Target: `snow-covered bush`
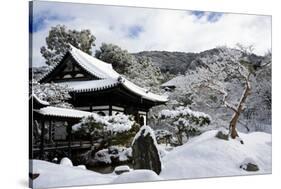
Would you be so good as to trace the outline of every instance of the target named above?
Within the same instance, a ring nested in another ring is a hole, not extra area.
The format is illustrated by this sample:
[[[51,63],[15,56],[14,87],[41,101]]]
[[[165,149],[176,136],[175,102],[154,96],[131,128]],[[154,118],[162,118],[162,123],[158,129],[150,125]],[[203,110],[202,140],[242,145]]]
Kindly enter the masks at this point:
[[[164,143],[168,144],[170,143],[173,136],[172,132],[171,132],[167,130],[162,129],[158,129],[154,131],[156,138],[156,139],[158,143]]]
[[[72,128],[75,132],[76,135],[80,136],[85,136],[90,138],[92,145],[96,141],[101,144],[101,147],[105,148],[113,144],[124,144],[128,143],[131,138],[133,137],[137,130],[137,126],[130,116],[125,115],[121,114],[110,116],[101,116],[95,113],[91,114],[93,115],[83,118],[81,122],[73,126]]]
[[[69,166],[72,167],[73,165],[72,161],[68,158],[66,157],[65,157],[61,159],[60,164],[61,165]]]
[[[89,138],[91,142],[92,145],[93,143],[93,141],[98,138],[107,136],[106,128],[105,128],[107,123],[105,119],[97,114],[93,113],[91,116],[85,117],[81,120],[81,122],[73,126],[72,128],[75,132],[75,134],[81,137],[81,136],[85,136]]]
[[[132,154],[132,150],[133,149],[124,147],[116,146],[111,146],[107,148],[100,150],[99,151],[95,153],[94,160],[95,161],[100,164],[111,164],[113,163],[118,164],[122,162],[126,162],[131,160]]]
[[[184,107],[180,106],[173,110],[171,110],[165,109],[159,112],[159,118],[160,120],[164,120],[169,122],[171,127],[175,130],[178,141],[178,144],[182,145],[184,142],[183,140],[185,136],[188,140],[189,137],[197,134],[200,133],[199,127],[210,124],[211,120],[211,117],[205,113],[191,110],[189,107]]]
[[[129,116],[122,114],[116,114],[118,115],[110,116],[106,116],[104,117],[107,122],[106,124],[107,126],[107,130],[108,130],[114,133],[114,132],[119,133],[123,133],[121,132],[127,131],[131,129],[134,123],[135,122],[131,120]]]

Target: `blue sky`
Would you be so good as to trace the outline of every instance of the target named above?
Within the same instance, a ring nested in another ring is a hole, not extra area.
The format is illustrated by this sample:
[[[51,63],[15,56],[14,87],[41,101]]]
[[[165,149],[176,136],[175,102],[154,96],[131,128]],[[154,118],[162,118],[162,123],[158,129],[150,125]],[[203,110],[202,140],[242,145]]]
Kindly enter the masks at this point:
[[[35,33],[33,32],[38,32],[38,31],[46,29],[47,26],[48,28],[48,22],[57,21],[64,23],[62,22],[70,21],[74,19],[74,17],[69,16],[65,16],[54,13],[47,10],[39,13],[38,13],[32,17],[32,20],[30,24],[29,31]]]
[[[130,52],[135,52],[151,50],[181,51],[186,52],[198,52],[219,46],[226,45],[232,47],[237,43],[250,44],[255,45],[256,53],[261,54],[267,51],[271,46],[271,17],[266,16],[219,13],[214,12],[192,11],[157,9],[127,7],[109,6],[84,4],[35,1],[33,7],[32,25],[30,25],[30,31],[33,35],[33,62],[35,66],[44,65],[44,60],[41,56],[40,51],[40,47],[45,45],[45,39],[51,27],[60,24],[66,25],[70,29],[90,29],[96,39],[95,44],[97,49],[102,42],[117,44]]]
[[[131,38],[137,38],[143,31],[144,30],[142,26],[138,25],[134,25],[130,27],[129,26],[128,33],[128,37]]]
[[[195,16],[198,20],[199,19],[206,17],[207,21],[207,22],[211,22],[211,23],[219,21],[219,20],[223,15],[223,13],[213,12],[196,11],[191,11],[191,14]]]

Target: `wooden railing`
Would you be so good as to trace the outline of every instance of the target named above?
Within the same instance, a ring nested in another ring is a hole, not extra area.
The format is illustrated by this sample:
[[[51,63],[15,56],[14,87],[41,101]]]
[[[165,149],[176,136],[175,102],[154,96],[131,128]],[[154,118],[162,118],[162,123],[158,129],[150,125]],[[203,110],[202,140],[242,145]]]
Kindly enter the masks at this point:
[[[45,143],[44,146],[44,150],[51,150],[62,149],[66,149],[70,147],[71,149],[90,148],[91,146],[91,145],[90,141],[85,141],[79,140],[81,141],[70,141],[72,142],[64,141],[57,141],[50,143]],[[33,151],[41,150],[40,149],[40,144],[35,144],[37,145],[33,145]]]

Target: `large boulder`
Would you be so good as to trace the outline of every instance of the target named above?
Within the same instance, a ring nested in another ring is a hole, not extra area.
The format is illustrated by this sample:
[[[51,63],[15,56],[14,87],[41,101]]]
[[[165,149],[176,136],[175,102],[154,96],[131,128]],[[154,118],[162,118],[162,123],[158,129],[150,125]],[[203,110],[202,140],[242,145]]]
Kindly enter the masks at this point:
[[[153,130],[148,126],[142,126],[140,130],[136,135],[133,141],[132,148],[133,169],[146,169],[153,170],[155,173],[160,174],[161,170],[161,163],[160,156],[158,151],[157,144]]]
[[[119,175],[126,172],[130,172],[131,171],[130,167],[126,165],[124,165],[120,166],[115,167],[114,171],[115,173],[115,174]]]
[[[229,135],[227,131],[225,130],[222,130],[218,131],[218,133],[216,135],[217,138],[224,140],[229,140]]]

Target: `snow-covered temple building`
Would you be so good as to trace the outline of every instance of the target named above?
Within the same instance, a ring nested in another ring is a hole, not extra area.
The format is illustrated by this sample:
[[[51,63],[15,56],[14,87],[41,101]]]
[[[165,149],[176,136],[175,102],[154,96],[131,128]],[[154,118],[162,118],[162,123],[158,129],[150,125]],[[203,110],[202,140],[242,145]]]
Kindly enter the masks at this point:
[[[184,75],[180,75],[178,76],[177,76],[166,82],[161,85],[160,87],[166,91],[173,91],[178,87],[182,85],[182,83],[184,83],[183,81],[185,80],[185,76]]]
[[[32,94],[29,99],[29,105],[30,109],[29,116],[30,123],[29,136],[30,134],[29,141],[30,146],[29,149],[29,154],[30,158],[37,158],[46,159],[43,156],[45,151],[56,151],[60,149],[62,153],[66,153],[70,156],[70,151],[76,148],[79,149],[87,149],[91,147],[88,141],[83,141],[83,145],[80,141],[73,141],[72,132],[72,126],[80,121],[84,117],[89,116],[93,113],[73,109],[56,107],[50,105],[49,103],[38,98],[36,95]]]
[[[131,115],[134,115],[136,121],[142,125],[146,125],[147,115],[150,108],[157,105],[163,104],[168,101],[166,97],[154,94],[145,89],[138,86],[128,80],[115,71],[111,65],[85,53],[75,47],[71,46],[70,50],[65,55],[59,63],[42,78],[40,79],[39,83],[48,83],[53,82],[65,85],[69,88],[69,92],[72,97],[69,102],[75,107],[75,109],[92,112],[95,112],[101,115],[114,115],[120,112]]]

